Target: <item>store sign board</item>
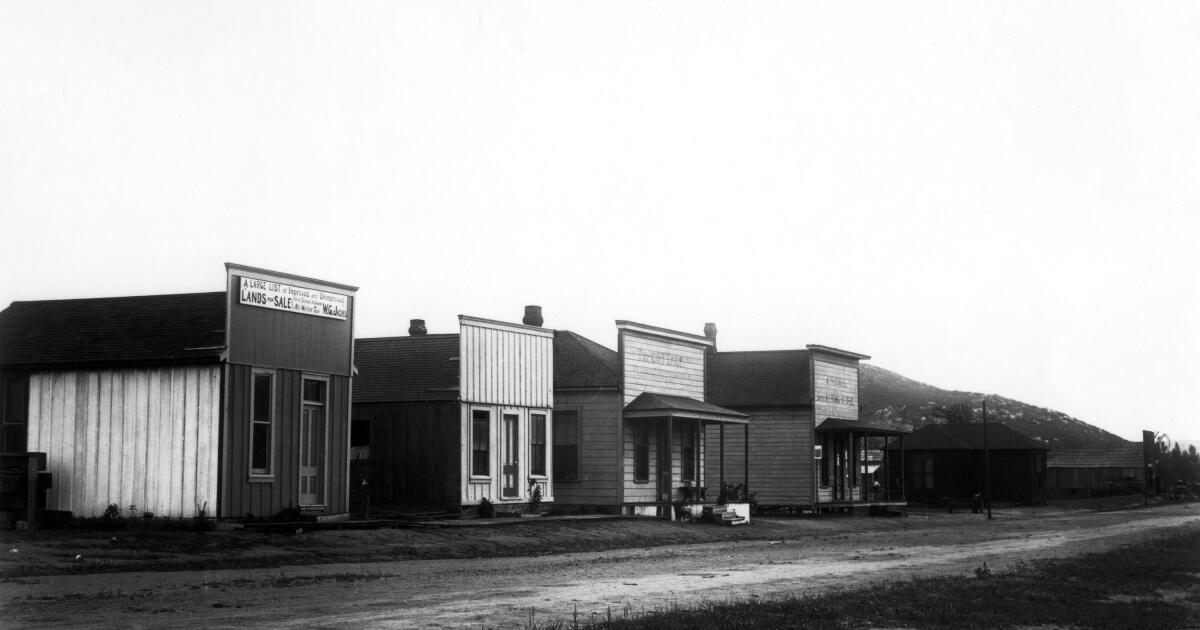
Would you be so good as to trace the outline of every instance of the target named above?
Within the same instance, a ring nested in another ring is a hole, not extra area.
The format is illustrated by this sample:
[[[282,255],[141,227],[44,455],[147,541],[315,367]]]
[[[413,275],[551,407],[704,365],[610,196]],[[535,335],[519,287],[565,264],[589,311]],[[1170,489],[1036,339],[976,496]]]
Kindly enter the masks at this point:
[[[344,295],[254,278],[240,277],[239,302],[246,305],[331,318],[346,320],[348,313],[348,297]]]

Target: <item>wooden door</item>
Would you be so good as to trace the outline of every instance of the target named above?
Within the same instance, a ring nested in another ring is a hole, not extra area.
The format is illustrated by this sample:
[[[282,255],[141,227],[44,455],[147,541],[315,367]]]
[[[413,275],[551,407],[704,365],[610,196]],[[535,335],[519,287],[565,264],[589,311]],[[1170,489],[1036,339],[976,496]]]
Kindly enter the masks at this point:
[[[324,420],[321,406],[305,404],[302,409],[299,442],[300,447],[299,460],[299,505],[321,505],[324,482],[323,468],[324,450]]]
[[[520,496],[519,453],[519,416],[515,414],[504,414],[502,428],[502,496],[506,498],[514,498]]]

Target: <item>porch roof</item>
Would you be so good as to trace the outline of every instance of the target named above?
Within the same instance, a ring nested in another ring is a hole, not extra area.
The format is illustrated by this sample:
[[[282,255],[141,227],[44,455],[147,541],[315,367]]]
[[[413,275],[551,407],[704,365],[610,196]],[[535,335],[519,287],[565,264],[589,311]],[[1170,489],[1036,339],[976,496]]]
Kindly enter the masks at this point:
[[[893,427],[840,418],[828,417],[815,428],[818,433],[823,433],[839,431],[851,431],[881,435],[904,435],[911,432]]]
[[[643,392],[624,408],[624,417],[629,418],[648,418],[667,417],[704,420],[728,423],[749,424],[749,416],[738,412],[688,397],[647,392]]]

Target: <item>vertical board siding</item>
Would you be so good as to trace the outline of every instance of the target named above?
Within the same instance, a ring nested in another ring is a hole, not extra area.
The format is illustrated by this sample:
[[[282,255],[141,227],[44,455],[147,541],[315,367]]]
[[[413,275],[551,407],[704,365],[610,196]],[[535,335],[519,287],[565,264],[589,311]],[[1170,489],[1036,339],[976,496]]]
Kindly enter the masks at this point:
[[[372,506],[381,507],[393,505],[459,506],[460,448],[459,405],[455,403],[394,403],[355,405],[353,419],[368,422],[370,427],[370,445],[368,465],[368,487]]]
[[[220,382],[219,366],[150,369],[66,370],[33,373],[30,378],[30,450],[46,452],[54,488],[46,495],[49,509],[68,510],[79,516],[100,516],[110,503],[118,506],[125,515],[150,511],[161,517],[193,517],[197,506],[216,501],[215,465],[210,458],[196,457],[203,447],[211,449],[217,435],[218,410],[215,402]]]
[[[624,405],[629,403],[643,392],[652,392],[689,397],[698,400],[704,400],[704,380],[705,350],[703,346],[682,341],[651,336],[634,331],[621,331],[623,341],[622,364],[623,369]]]
[[[274,423],[272,430],[272,474],[266,478],[250,476],[251,397],[254,366],[231,364],[227,366],[226,392],[228,415],[224,424],[227,447],[219,452],[212,448],[202,455],[217,463],[222,491],[219,515],[233,517],[269,517],[286,509],[299,507],[299,441],[303,372],[283,369],[275,370]],[[325,445],[323,513],[343,513],[348,511],[348,455],[350,378],[329,375],[325,408]]]
[[[467,402],[550,409],[553,404],[553,333],[547,330],[477,324],[465,318],[460,325],[461,397]]]

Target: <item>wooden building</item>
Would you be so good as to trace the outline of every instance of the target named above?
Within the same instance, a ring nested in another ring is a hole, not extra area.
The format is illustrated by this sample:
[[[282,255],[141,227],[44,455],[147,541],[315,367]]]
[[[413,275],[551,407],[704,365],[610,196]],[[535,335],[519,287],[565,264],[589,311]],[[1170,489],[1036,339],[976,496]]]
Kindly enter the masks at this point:
[[[886,477],[875,470],[877,464],[866,457],[870,451],[904,439],[902,431],[859,421],[858,362],[870,357],[825,346],[810,345],[804,350],[733,352],[712,352],[709,357],[709,402],[750,415],[748,452],[751,459],[747,472],[743,472],[741,436],[733,435],[726,477],[749,485],[759,507],[822,510],[904,506],[903,487],[874,486]],[[716,327],[709,323],[705,331],[715,347]]]
[[[931,424],[914,431],[903,443],[889,448],[886,457],[895,461],[903,460],[903,464],[890,466],[891,483],[905,486],[908,501],[929,504],[942,504],[947,500],[969,499],[977,494],[988,496],[985,490],[987,475],[985,460],[990,461],[991,481],[991,500],[1022,504],[1041,504],[1047,500],[1047,447],[1002,424],[989,423],[986,427],[987,452],[985,457],[985,424]]]
[[[556,489],[559,504],[579,509],[668,517],[673,515],[673,505],[689,499],[700,504],[701,496],[712,488],[705,499],[712,504],[719,494],[720,478],[709,471],[723,455],[719,442],[706,439],[707,427],[717,427],[715,436],[732,426],[742,433],[749,419],[743,414],[708,403],[705,399],[705,354],[710,343],[705,337],[622,320],[617,322],[619,349],[615,352],[568,330],[556,333],[555,429]]]
[[[427,335],[423,320],[413,320],[409,336],[358,340],[353,420],[369,428],[367,477],[372,506],[391,507],[444,509],[477,506],[484,498],[499,510],[523,509],[532,502],[553,503],[555,492],[550,473],[553,462],[553,332],[541,327],[540,311],[527,310],[526,324],[513,324],[460,315],[458,333]]]
[[[1048,493],[1050,499],[1066,499],[1085,498],[1142,492],[1145,488],[1146,474],[1142,442],[1126,442],[1121,444],[1096,447],[1054,448],[1049,451],[1046,464],[1048,473]]]
[[[2,450],[44,452],[55,483],[47,498],[47,507],[84,516],[100,516],[109,505],[163,517],[271,515],[291,507],[319,515],[345,514],[347,507],[347,464],[355,287],[227,263],[225,291],[207,293],[16,302],[0,313],[0,367],[4,380]]]

